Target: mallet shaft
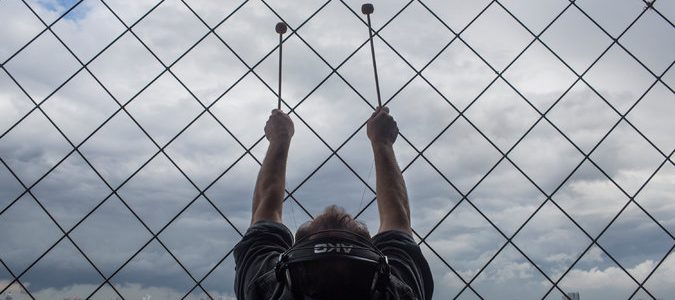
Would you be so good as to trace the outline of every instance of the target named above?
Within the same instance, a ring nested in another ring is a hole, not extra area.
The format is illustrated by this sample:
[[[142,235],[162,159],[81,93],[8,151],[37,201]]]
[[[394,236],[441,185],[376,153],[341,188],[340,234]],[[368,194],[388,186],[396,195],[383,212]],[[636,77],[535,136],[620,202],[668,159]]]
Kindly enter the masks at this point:
[[[282,79],[282,60],[283,54],[282,56],[283,50],[283,35],[287,30],[287,26],[284,22],[280,22],[275,25],[275,30],[279,35],[279,54],[278,77],[278,104],[277,108],[281,111]]]
[[[373,30],[371,24],[370,14],[366,14],[367,18],[368,27],[369,33],[369,38],[371,53],[375,81],[377,97],[378,102],[378,106],[381,107],[382,105],[379,83],[375,53],[374,49],[373,36]]]
[[[278,77],[278,109],[281,110],[281,103],[282,83],[282,55],[283,47],[282,40],[283,42],[282,35],[283,34],[279,34],[279,56]]]

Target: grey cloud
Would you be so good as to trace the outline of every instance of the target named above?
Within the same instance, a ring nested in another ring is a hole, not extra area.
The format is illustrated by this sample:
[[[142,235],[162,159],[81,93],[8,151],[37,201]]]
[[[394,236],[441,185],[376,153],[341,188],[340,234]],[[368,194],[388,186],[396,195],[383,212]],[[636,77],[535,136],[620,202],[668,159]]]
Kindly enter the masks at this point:
[[[0,244],[3,261],[7,261],[6,263],[11,270],[23,271],[32,261],[38,258],[52,244],[57,241],[60,232],[50,221],[43,211],[41,211],[37,203],[29,196],[24,196],[2,215],[0,230],[3,242]]]
[[[73,153],[50,174],[33,188],[32,191],[36,198],[45,206],[60,225],[65,229],[71,228],[101,201],[111,193],[110,189],[104,183],[85,162],[79,154]]]
[[[153,79],[159,75],[162,70],[161,64],[130,34],[126,33],[106,51],[90,64],[90,69],[95,76],[104,83],[106,87],[110,92],[119,102],[123,104],[127,102],[146,85]],[[133,62],[129,61],[129,57],[133,57]]]
[[[17,86],[12,82],[10,77],[4,73],[0,73],[0,84],[2,88],[0,91],[3,100],[0,105],[2,105],[2,109],[0,112],[2,115],[1,128],[4,134],[14,123],[18,122],[21,117],[28,113],[30,109],[34,107],[34,105],[29,98],[25,96]]]
[[[182,2],[175,0],[170,1],[166,1],[140,22],[133,30],[139,37],[162,61],[165,65],[169,65],[173,62],[199,39],[209,31],[192,13]]]
[[[671,117],[675,109],[675,102],[667,100],[672,95],[666,86],[659,83],[655,86],[635,108],[627,117],[634,124],[639,124],[639,128],[661,151],[667,155],[675,148],[675,138],[666,132],[674,125]]]
[[[100,269],[107,277],[146,242],[151,238],[149,234],[120,201],[119,199],[114,196],[98,209],[77,228],[72,232],[71,237]]]
[[[199,99],[206,105],[210,105],[218,97],[238,80],[247,70],[244,64],[239,61],[236,57],[218,38],[213,35],[209,35],[171,69],[177,76],[195,95]],[[226,99],[233,98],[234,91],[230,90],[226,95]],[[250,88],[245,91],[251,90],[248,96],[256,93],[258,88]],[[234,87],[234,89],[249,85],[241,82]],[[219,80],[212,80],[215,78]]]
[[[150,227],[156,232],[160,229],[191,200],[195,199],[198,195],[198,190],[193,186],[189,182],[163,154],[156,157],[145,167],[127,184],[122,187],[118,192],[121,197],[126,200],[129,204]],[[162,209],[156,209],[156,203],[162,203]]]
[[[53,35],[43,34],[4,66],[24,88],[28,94],[38,103],[47,96],[76,71],[80,68],[77,62],[58,41]]]
[[[196,277],[203,276],[233,245],[240,235],[201,197],[159,237]],[[114,196],[70,235],[107,275],[149,240],[149,234]],[[196,196],[197,191],[161,153],[119,190],[120,195],[154,232]],[[475,274],[505,241],[468,203],[463,203],[425,240],[466,279]],[[246,151],[206,113],[165,149],[168,154],[202,190]],[[82,153],[114,188],[158,150],[122,111],[82,146]],[[63,227],[68,228],[110,192],[76,153],[32,190]],[[499,153],[462,118],[423,154],[465,194],[500,157]],[[335,149],[368,118],[371,108],[335,74],[295,111]],[[544,198],[509,162],[503,161],[468,198],[509,236]],[[201,111],[201,107],[167,72],[126,107],[161,147]],[[71,148],[36,112],[0,140],[0,156],[28,185],[64,156]],[[550,203],[513,241],[551,276],[558,275],[589,241]],[[61,235],[32,200],[26,196],[0,216],[1,258],[18,273]],[[596,234],[627,200],[606,177],[587,162],[553,198],[591,234]],[[84,71],[44,104],[44,109],[76,144],[118,107]],[[171,69],[207,106],[245,73],[246,67],[218,40],[211,35]],[[161,65],[128,33],[91,64],[91,70],[120,102],[124,103],[162,71]],[[179,298],[193,285],[173,259],[155,241],[110,281],[128,298],[140,298],[148,294]],[[550,193],[583,157],[544,121],[509,156],[545,191]],[[394,97],[390,105],[403,134],[420,150],[458,114],[419,77]],[[505,152],[538,115],[500,79],[465,114]],[[496,76],[464,45],[457,40],[422,73],[447,99],[461,110]],[[247,148],[263,136],[263,125],[277,98],[251,73],[210,109]],[[567,89],[575,77],[537,42],[503,76],[542,112]],[[664,158],[623,124],[591,157],[623,187],[632,192]],[[619,117],[580,82],[547,116],[587,152]],[[645,217],[622,216],[600,243],[635,275],[649,268],[672,240]],[[297,32],[334,66],[368,38],[366,27],[339,2],[334,2]],[[336,156],[293,194],[314,215],[334,201],[355,213],[374,196]],[[404,172],[409,188],[415,230],[424,237],[462,197],[421,157]],[[39,297],[87,295],[96,283],[83,278],[93,270],[70,246],[60,245],[22,280]],[[380,33],[418,69],[453,36],[417,3]],[[278,36],[270,29],[279,19],[260,2],[249,2],[215,31],[251,66],[276,46]],[[510,245],[476,280],[475,287],[484,299],[513,295],[538,299],[550,285]],[[64,50],[46,35],[5,66],[40,101],[79,66],[70,59],[47,60]],[[653,79],[616,47],[584,78],[621,111],[638,98]],[[158,14],[140,24],[137,32],[167,64],[208,30],[175,1],[159,7],[157,13],[184,14],[170,24]],[[247,154],[205,193],[242,234],[250,223],[250,201],[259,164]],[[624,295],[632,285],[596,247],[562,281],[561,288],[599,299]],[[575,7],[541,38],[578,71],[609,41],[596,28],[588,31]],[[99,4],[82,8],[86,13],[62,20],[53,27],[80,57],[87,58],[122,28]],[[284,45],[284,99],[292,106],[305,97],[331,70],[294,35]],[[491,63],[500,68],[533,38],[511,21],[499,31],[520,32],[517,46],[511,36],[488,29],[503,25],[489,16],[505,14],[495,5],[462,37]],[[667,155],[673,150],[669,114],[671,94],[661,83],[626,117]],[[292,190],[330,155],[330,150],[293,114],[296,130],[289,160],[288,189]],[[667,64],[669,39],[661,21],[648,11],[649,17],[621,41],[655,71]],[[675,222],[668,202],[673,168],[668,164],[636,199],[671,232]],[[375,38],[383,96],[387,100],[415,73],[380,40]],[[337,70],[372,106],[376,105],[368,45]],[[338,153],[373,188],[374,178],[369,143],[362,128]],[[432,2],[426,3],[455,30],[463,27],[486,2]],[[505,0],[504,4],[537,33],[566,1],[542,3],[534,8]],[[8,78],[2,78],[2,130],[33,107]],[[463,285],[436,256],[423,246],[434,272],[437,298],[453,298]],[[36,29],[18,12],[1,35],[9,41],[0,48],[0,58],[16,50]],[[231,297],[233,261],[229,257],[204,282],[211,296]],[[319,2],[291,3],[271,0],[270,4],[295,28],[318,6]],[[127,24],[134,23],[153,3],[118,1],[109,3]],[[234,8],[232,4],[191,3],[212,27]],[[292,199],[285,204],[284,219],[292,230],[310,218]],[[666,296],[672,258],[647,283],[647,288]],[[274,52],[254,70],[275,90],[277,57]],[[600,21],[613,34],[636,12],[621,2],[620,15]],[[10,203],[21,191],[6,171],[0,181],[2,203]],[[374,27],[379,27],[405,3],[377,5]],[[647,28],[653,28],[655,36],[665,36],[663,47],[642,46],[636,37]],[[401,137],[395,147],[402,167],[418,154]],[[375,203],[359,216],[374,234],[378,225]],[[594,16],[601,17],[606,10],[592,1],[577,1]],[[250,152],[261,161],[268,142],[264,139]],[[41,8],[39,13],[49,20],[59,13]],[[113,297],[105,286],[95,297]],[[360,2],[346,1],[358,14]],[[584,283],[613,288],[609,293]],[[624,244],[644,244],[639,251]],[[19,9],[11,1],[2,8]],[[573,33],[584,33],[583,44]],[[501,37],[504,43],[485,43]],[[555,290],[548,299],[562,297]],[[461,297],[473,297],[468,289]]]
[[[202,108],[198,103],[180,84],[176,79],[167,73],[164,73],[158,80],[141,93],[134,101],[130,102],[127,108],[132,115],[156,142],[161,146],[166,145],[177,134],[193,120],[195,119],[202,110]]]
[[[53,26],[53,30],[73,52],[77,55],[80,60],[86,63],[90,60],[116,37],[123,33],[125,29],[124,25],[98,1],[85,1],[80,4],[60,21]],[[51,11],[50,14],[58,16],[64,12]],[[40,5],[36,7],[44,7]]]
[[[464,34],[464,39],[492,65],[496,70],[502,71],[533,38],[527,31],[518,24],[501,8],[493,4],[482,15]],[[496,22],[500,26],[493,26]]]
[[[112,119],[81,147],[80,151],[89,158],[91,163],[101,174],[111,186],[117,187],[130,175],[154,154],[157,149],[147,138],[143,133],[131,120],[128,115],[118,114]]]
[[[53,166],[69,152],[70,148],[65,139],[56,131],[45,117],[38,111],[34,111],[18,126],[7,134],[0,143],[0,151],[6,159],[6,163],[14,170],[18,177],[25,185],[30,186],[43,174]]]
[[[453,34],[436,19],[419,3],[413,2],[390,24],[381,31],[380,35],[402,54],[412,65],[418,69],[422,67],[436,54],[453,38]],[[400,34],[407,31],[410,34]]]

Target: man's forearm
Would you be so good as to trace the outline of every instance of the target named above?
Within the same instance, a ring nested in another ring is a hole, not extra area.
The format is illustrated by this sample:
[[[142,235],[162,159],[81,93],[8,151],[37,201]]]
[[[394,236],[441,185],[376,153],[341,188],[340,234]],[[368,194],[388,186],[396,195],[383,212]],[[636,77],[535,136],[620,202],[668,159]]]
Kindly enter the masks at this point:
[[[277,222],[282,222],[282,216],[283,200],[285,188],[285,180],[287,160],[290,142],[280,142],[276,143],[271,143],[268,147],[266,155],[258,175],[253,197],[252,218],[252,224],[261,220],[269,220]]]
[[[411,233],[410,224],[410,212],[406,186],[395,156],[392,145],[377,144],[373,144],[373,148],[376,171],[376,187],[378,207],[380,218],[380,232],[388,230],[397,230]]]

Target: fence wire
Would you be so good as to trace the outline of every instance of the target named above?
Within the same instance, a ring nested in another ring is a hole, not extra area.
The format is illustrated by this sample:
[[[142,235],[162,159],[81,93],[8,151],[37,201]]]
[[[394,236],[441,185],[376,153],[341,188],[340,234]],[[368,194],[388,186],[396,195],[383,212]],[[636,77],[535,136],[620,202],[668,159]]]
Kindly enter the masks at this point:
[[[672,158],[675,148],[666,153],[626,117],[659,82],[672,94],[674,90],[664,78],[675,62],[671,62],[663,72],[654,71],[622,44],[621,39],[646,13],[656,14],[672,27],[672,22],[654,5],[654,1],[643,1],[644,9],[617,35],[613,35],[573,0],[569,0],[564,8],[538,32],[532,30],[501,1],[491,0],[460,30],[453,29],[425,0],[411,0],[373,32],[379,47],[384,47],[391,51],[412,70],[413,75],[387,99],[382,99],[386,106],[415,80],[422,80],[458,114],[444,128],[422,147],[414,144],[402,127],[400,139],[414,150],[414,156],[401,170],[405,173],[417,160],[425,161],[461,198],[427,231],[413,230],[418,243],[425,246],[464,284],[453,298],[458,299],[468,289],[480,299],[484,298],[474,284],[480,276],[507,247],[512,247],[530,263],[551,286],[540,299],[544,299],[555,292],[565,295],[572,291],[562,290],[561,281],[593,247],[599,248],[637,286],[627,299],[641,292],[654,299],[658,298],[644,285],[668,257],[675,246],[673,234],[635,199],[665,165],[675,166]],[[1,256],[0,262],[10,275],[12,281],[0,289],[0,296],[14,285],[19,285],[30,298],[35,298],[23,282],[24,276],[64,239],[70,242],[100,277],[100,284],[86,298],[92,297],[103,288],[110,288],[118,298],[124,298],[118,287],[110,281],[151,244],[158,244],[180,267],[190,279],[192,287],[182,298],[188,298],[194,292],[200,292],[212,299],[217,298],[204,287],[204,282],[232,254],[230,249],[205,275],[196,274],[175,255],[159,236],[199,199],[204,198],[208,204],[239,236],[243,234],[205,192],[242,160],[249,157],[261,166],[261,157],[255,155],[253,149],[264,141],[264,136],[260,136],[253,145],[247,146],[210,109],[248,76],[255,76],[271,94],[277,95],[275,90],[256,69],[279,48],[271,48],[264,56],[251,65],[216,30],[253,1],[243,1],[219,22],[212,26],[185,0],[180,1],[206,29],[205,33],[174,61],[167,64],[135,31],[136,26],[155,12],[165,1],[158,2],[133,23],[126,22],[106,0],[97,0],[125,27],[121,33],[89,59],[83,59],[55,32],[54,27],[85,1],[79,0],[52,22],[47,21],[36,10],[35,5],[22,0],[22,4],[38,19],[44,28],[0,65],[1,69],[32,103],[33,107],[0,135],[0,141],[32,114],[38,113],[44,116],[70,146],[68,153],[33,183],[25,183],[7,161],[12,158],[2,153],[0,162],[22,186],[23,192],[10,201],[0,212],[0,217],[19,201],[34,201],[60,231],[60,238],[23,270],[13,270]],[[71,236],[74,230],[82,226],[107,201],[119,201],[146,230],[150,238],[123,263],[107,276]],[[157,157],[164,157],[199,192],[184,207],[159,229],[154,230],[132,207],[119,191]],[[479,270],[470,277],[463,274],[436,250],[427,238],[464,203],[469,206],[505,240]],[[65,161],[74,156],[81,158],[110,191],[101,200],[69,229],[63,227],[33,191],[36,186]],[[513,240],[546,204],[555,206],[590,242],[573,262],[556,278],[549,274],[533,259]],[[376,189],[339,153],[344,146],[364,128],[365,121],[335,148],[299,114],[298,108],[323,85],[330,79],[337,77],[367,105],[375,108],[340,71],[368,43],[364,33],[363,42],[338,64],[331,64],[303,35],[302,28],[330,4],[336,4],[355,17],[365,29],[367,25],[362,16],[343,0],[327,0],[298,26],[291,27],[283,42],[293,38],[299,39],[330,71],[308,94],[294,104],[282,99],[284,109],[295,116],[330,151],[329,155],[287,194],[284,201],[291,201],[311,218],[312,214],[296,197],[296,192],[333,158],[337,159],[374,195]],[[192,178],[166,150],[169,146],[203,116],[210,116],[244,151],[225,170],[203,187]],[[634,205],[641,211],[670,238],[670,247],[644,279],[638,279],[598,241],[630,205]],[[154,154],[118,185],[106,179],[82,151],[82,146],[118,115],[125,115],[155,147]],[[531,183],[545,198],[513,233],[508,233],[497,225],[471,198],[472,194],[499,165],[508,163]],[[583,165],[589,163],[599,170],[627,199],[618,212],[597,234],[593,234],[579,224],[553,197]],[[44,109],[44,105],[60,90],[81,73],[89,74],[117,105],[115,111],[80,142],[73,141]],[[465,192],[428,158],[427,150],[458,121],[466,121],[499,155],[499,159]],[[155,139],[127,107],[163,76],[169,76],[176,80],[200,107],[200,112],[176,134],[165,142]],[[633,194],[625,189],[590,156],[620,124],[629,126],[660,155],[661,163]],[[549,192],[508,155],[541,123],[548,124],[583,157],[569,174]],[[224,46],[245,66],[246,72],[211,102],[201,98],[171,69],[208,37],[214,37]],[[537,119],[507,150],[501,147],[472,121],[467,112],[497,81],[504,82],[527,105],[537,113]],[[46,35],[53,36],[79,64],[79,68],[45,98],[37,98],[29,93],[20,79],[5,66],[40,37]],[[90,68],[91,64],[119,40],[129,36],[139,42],[162,67],[162,71],[128,99],[119,99]],[[549,118],[549,112],[579,83],[583,83],[617,115],[618,119],[590,150],[585,150],[574,141]],[[535,44],[541,45],[573,74],[575,79],[563,93],[545,110],[538,106],[503,75]],[[494,74],[493,78],[472,101],[462,108],[436,86],[423,73],[452,45],[464,45],[483,62]],[[413,4],[419,4],[451,34],[452,38],[427,62],[418,68],[380,33]],[[584,77],[613,47],[619,47],[654,78],[649,86],[623,113]],[[499,9],[504,11],[530,35],[529,43],[503,68],[494,67],[463,35],[489,9]],[[558,54],[556,49],[540,38],[565,14],[573,9],[579,12],[612,41],[581,73]],[[282,22],[286,18],[265,1],[261,0],[265,7]],[[361,216],[377,199],[372,196],[357,214]]]

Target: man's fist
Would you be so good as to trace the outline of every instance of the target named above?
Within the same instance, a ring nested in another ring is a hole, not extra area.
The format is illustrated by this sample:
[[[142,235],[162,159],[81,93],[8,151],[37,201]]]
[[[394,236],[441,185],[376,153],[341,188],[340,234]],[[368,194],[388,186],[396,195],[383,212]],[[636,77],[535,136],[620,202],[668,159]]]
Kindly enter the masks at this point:
[[[290,142],[291,138],[294,133],[294,126],[292,121],[289,116],[278,109],[274,109],[271,114],[268,120],[264,129],[267,139],[272,143],[286,143]]]
[[[397,123],[389,113],[389,109],[386,107],[378,107],[367,122],[367,134],[372,144],[376,144],[393,145],[398,135],[398,130]]]

